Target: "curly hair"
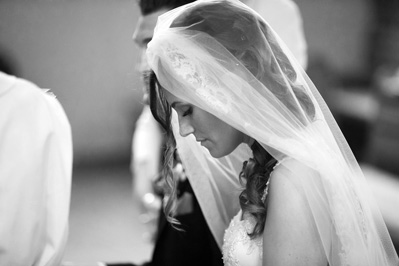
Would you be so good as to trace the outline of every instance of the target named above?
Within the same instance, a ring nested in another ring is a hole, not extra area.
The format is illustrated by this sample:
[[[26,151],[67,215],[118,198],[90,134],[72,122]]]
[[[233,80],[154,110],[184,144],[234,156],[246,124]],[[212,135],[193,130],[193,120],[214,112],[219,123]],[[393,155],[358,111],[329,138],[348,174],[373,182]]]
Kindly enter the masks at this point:
[[[233,55],[261,82],[270,89],[273,93],[302,124],[306,125],[315,116],[315,109],[310,98],[301,86],[297,85],[297,75],[295,70],[263,20],[256,15],[244,9],[239,12],[228,2],[219,1],[196,6],[175,19],[170,27],[185,27],[191,30],[203,32],[211,36],[220,43]],[[243,168],[239,176],[245,187],[240,195],[239,199],[242,210],[255,218],[256,222],[253,232],[248,234],[252,238],[257,237],[263,233],[268,205],[262,200],[262,196],[276,161],[259,143],[255,142],[251,147],[254,157],[243,163]],[[172,154],[176,146],[171,129],[171,108],[163,96],[163,89],[153,72],[150,76],[150,102],[151,110],[156,120],[163,126],[167,133],[167,142],[169,146],[165,156],[165,164],[164,173],[168,186],[173,186],[174,181],[171,169],[173,165],[173,158]],[[171,187],[168,202],[165,208],[165,213],[169,221],[174,222],[172,214],[176,197],[176,191]],[[294,96],[286,89],[287,81],[292,89]],[[275,57],[264,56],[270,53],[270,49]]]
[[[165,131],[165,142],[166,148],[164,154],[164,160],[163,158],[164,165],[162,169],[161,175],[165,180],[164,190],[163,194],[167,196],[164,207],[164,210],[166,218],[175,228],[179,224],[178,220],[173,217],[177,206],[177,188],[178,178],[173,175],[173,170],[175,163],[176,142],[173,133],[171,123],[172,111],[171,107],[166,100],[160,85],[153,71],[147,73],[150,98],[150,109],[153,116]]]
[[[266,203],[262,197],[274,166],[277,164],[277,160],[270,155],[256,140],[251,147],[253,153],[253,157],[243,163],[243,167],[239,176],[241,182],[246,184],[244,189],[239,196],[240,205],[243,212],[252,215],[255,219],[256,223],[252,233],[247,234],[252,238],[257,237],[263,233],[265,223],[267,214],[267,207]]]

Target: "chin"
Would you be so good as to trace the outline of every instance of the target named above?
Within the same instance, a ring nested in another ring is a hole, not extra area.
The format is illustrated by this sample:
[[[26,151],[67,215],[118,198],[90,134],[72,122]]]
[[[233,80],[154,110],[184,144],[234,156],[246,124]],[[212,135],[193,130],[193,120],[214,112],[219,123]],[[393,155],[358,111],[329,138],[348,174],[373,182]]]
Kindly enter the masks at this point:
[[[218,151],[213,149],[213,150],[208,149],[208,150],[213,158],[221,158],[229,154],[230,153],[226,153]]]
[[[226,156],[233,152],[237,146],[233,146],[231,145],[227,146],[219,145],[220,146],[214,145],[210,145],[210,143],[209,142],[205,142],[205,145],[201,145],[203,146],[209,151],[210,155],[214,158],[221,158]]]
[[[217,159],[223,157],[227,155],[223,155],[215,154],[211,153],[212,157]]]
[[[227,146],[229,147],[224,147],[220,149],[217,149],[217,148],[213,146],[212,149],[207,148],[212,157],[217,158],[221,158],[226,156],[232,153],[238,146],[232,145]]]

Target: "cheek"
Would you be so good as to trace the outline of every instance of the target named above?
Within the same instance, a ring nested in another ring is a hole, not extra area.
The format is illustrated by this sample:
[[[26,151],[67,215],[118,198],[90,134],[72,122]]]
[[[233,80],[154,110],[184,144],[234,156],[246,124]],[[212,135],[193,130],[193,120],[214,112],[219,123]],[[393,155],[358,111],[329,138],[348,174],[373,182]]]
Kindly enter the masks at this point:
[[[199,127],[201,129],[204,131],[206,130],[208,134],[220,140],[221,136],[223,136],[223,135],[228,127],[227,126],[223,121],[219,119],[215,116],[207,112],[202,111],[202,113],[199,113],[198,118],[196,120]]]
[[[208,124],[208,130],[210,130],[214,139],[217,143],[216,143],[219,148],[225,150],[229,152],[240,144],[243,140],[242,133],[224,122],[221,120],[213,116],[213,119],[211,119],[211,123]]]
[[[244,134],[241,132],[230,126],[230,125],[220,121],[217,127],[217,125],[214,126],[218,128],[217,136],[218,136],[219,143],[218,147],[223,151],[224,155],[226,155],[230,153],[236,149],[238,145],[239,145],[243,142],[244,138]]]
[[[199,108],[195,107],[193,107],[193,114],[191,120],[190,120],[193,126],[198,133],[206,133],[207,135],[212,134],[212,130],[210,130],[213,126],[213,116]]]

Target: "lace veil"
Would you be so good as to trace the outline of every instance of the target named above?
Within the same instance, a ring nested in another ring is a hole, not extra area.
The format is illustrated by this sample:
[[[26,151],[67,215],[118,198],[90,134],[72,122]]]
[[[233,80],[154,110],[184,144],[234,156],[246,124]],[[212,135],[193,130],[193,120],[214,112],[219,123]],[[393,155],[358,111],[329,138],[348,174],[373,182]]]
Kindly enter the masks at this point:
[[[296,160],[316,174],[301,178],[298,183],[306,197],[330,265],[398,265],[398,259],[384,222],[357,162],[328,108],[312,82],[273,29],[254,11],[238,1],[232,0],[199,0],[166,13],[159,18],[152,41],[148,44],[147,55],[148,61],[163,88],[185,101],[189,102],[212,114],[258,141],[270,154],[284,165],[287,157]],[[175,112],[172,120],[178,150],[205,216],[220,245],[223,234],[232,216],[238,211],[238,196],[240,188],[238,174],[243,161],[250,157],[250,150],[243,145],[230,155],[218,160],[211,157],[206,149],[201,147],[192,136],[183,139],[178,133],[177,118]],[[202,20],[194,19],[202,15]]]

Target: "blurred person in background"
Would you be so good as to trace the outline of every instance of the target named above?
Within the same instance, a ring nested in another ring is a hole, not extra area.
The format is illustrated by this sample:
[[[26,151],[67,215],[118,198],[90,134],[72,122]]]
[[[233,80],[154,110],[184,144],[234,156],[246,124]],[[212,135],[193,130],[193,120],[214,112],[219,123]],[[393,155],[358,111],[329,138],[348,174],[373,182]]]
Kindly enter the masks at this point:
[[[53,94],[49,93],[26,80],[0,72],[0,218],[0,265],[25,266],[41,266],[60,265],[67,239],[72,170],[72,142],[70,125],[62,107]]]
[[[155,245],[151,261],[144,265],[171,265],[175,266],[184,265],[223,265],[221,252],[212,234],[202,213],[201,209],[182,167],[181,162],[177,164],[174,170],[176,174],[180,176],[179,189],[179,207],[177,211],[177,217],[182,224],[184,232],[174,229],[167,221],[162,211],[161,202],[162,192],[157,192],[155,183],[159,175],[159,171],[162,160],[164,135],[159,125],[152,116],[149,106],[148,97],[148,86],[145,75],[149,68],[145,56],[145,50],[149,41],[151,40],[158,16],[176,7],[192,2],[194,0],[138,0],[141,15],[132,38],[139,49],[142,56],[138,66],[143,78],[144,95],[143,99],[144,105],[142,113],[137,122],[132,144],[132,162],[131,167],[134,178],[134,195],[142,204],[144,213],[141,217],[145,219],[149,228],[149,239],[154,238]]]
[[[140,201],[143,212],[141,216],[144,222],[148,223],[150,236],[155,233],[155,246],[152,261],[144,265],[223,265],[220,248],[224,231],[227,227],[229,221],[239,208],[238,204],[229,203],[231,209],[225,219],[211,215],[216,207],[206,203],[208,195],[203,195],[201,199],[196,198],[195,190],[207,191],[206,189],[200,188],[201,184],[190,184],[190,176],[187,177],[182,164],[179,160],[174,169],[175,174],[180,176],[178,196],[179,200],[176,217],[182,225],[184,232],[175,230],[168,222],[161,209],[161,195],[154,190],[154,184],[159,176],[160,166],[163,160],[164,133],[159,125],[152,116],[148,103],[148,83],[145,79],[145,74],[149,69],[145,56],[145,51],[148,43],[152,38],[155,25],[159,16],[174,8],[193,1],[189,0],[139,0],[141,15],[138,21],[133,37],[142,55],[139,64],[139,71],[143,73],[144,105],[142,113],[137,121],[132,143],[132,153],[131,170],[133,174],[133,195]],[[298,8],[292,0],[249,0],[243,2],[255,9],[264,17],[268,19],[275,29],[286,42],[301,64],[306,67],[307,61],[306,44],[301,16]],[[228,189],[224,193],[230,193],[233,200],[237,194],[239,186],[238,182],[229,186],[235,193]],[[124,264],[107,264],[111,265],[134,265],[126,263]],[[179,157],[176,152],[175,159]]]

